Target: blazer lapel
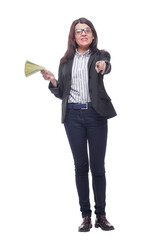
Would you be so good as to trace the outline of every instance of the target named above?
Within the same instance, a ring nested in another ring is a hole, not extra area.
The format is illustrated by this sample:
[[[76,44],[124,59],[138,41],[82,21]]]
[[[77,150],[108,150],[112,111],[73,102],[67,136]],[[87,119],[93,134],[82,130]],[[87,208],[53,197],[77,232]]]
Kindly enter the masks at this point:
[[[68,76],[69,79],[71,79],[72,73],[72,71],[73,59],[72,59],[68,61],[65,67],[67,69],[65,71],[67,76]]]
[[[90,56],[88,64],[88,72],[89,72],[91,65],[95,57],[95,54],[94,54]]]

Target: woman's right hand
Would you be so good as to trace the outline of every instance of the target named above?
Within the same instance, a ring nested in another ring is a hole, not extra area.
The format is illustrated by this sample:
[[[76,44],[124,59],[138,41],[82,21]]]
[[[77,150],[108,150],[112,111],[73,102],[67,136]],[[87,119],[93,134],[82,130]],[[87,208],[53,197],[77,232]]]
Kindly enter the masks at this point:
[[[54,87],[57,87],[57,83],[55,77],[52,72],[51,72],[47,70],[42,70],[41,72],[44,79],[47,80],[51,81]]]

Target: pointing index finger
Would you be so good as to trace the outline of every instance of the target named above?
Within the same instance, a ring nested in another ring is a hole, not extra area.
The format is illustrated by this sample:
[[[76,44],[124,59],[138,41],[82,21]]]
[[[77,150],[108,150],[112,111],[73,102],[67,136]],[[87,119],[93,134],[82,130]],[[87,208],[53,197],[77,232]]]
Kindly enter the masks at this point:
[[[99,74],[99,62],[100,61],[96,62],[95,67],[96,70]]]

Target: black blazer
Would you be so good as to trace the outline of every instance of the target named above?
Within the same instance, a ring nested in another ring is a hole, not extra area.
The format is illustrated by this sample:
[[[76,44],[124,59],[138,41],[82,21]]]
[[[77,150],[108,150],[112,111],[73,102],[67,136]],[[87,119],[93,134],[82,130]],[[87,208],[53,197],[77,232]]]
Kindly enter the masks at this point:
[[[103,75],[97,73],[95,69],[95,65],[97,61],[104,60],[107,64],[106,70],[104,74],[110,73],[111,69],[110,59],[110,55],[108,52],[104,51],[97,51],[97,52],[90,56],[89,62],[88,63],[89,85],[89,91],[92,104],[93,107],[97,113],[103,116],[107,116],[107,119],[111,118],[117,115],[115,110],[111,102],[111,100],[106,91],[104,86],[103,79]],[[62,116],[61,121],[63,124],[65,119],[66,113],[67,105],[71,87],[71,78],[73,59],[72,59],[67,62],[68,63],[60,64],[57,84],[57,88],[54,87],[50,81],[48,88],[49,87],[50,91],[58,98],[62,100]]]

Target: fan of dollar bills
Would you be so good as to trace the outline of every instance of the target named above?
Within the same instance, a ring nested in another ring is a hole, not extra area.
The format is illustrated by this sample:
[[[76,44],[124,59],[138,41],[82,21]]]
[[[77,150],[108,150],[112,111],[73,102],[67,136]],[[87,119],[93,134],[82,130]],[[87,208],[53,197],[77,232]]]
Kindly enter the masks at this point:
[[[25,76],[27,77],[39,71],[44,70],[45,70],[45,68],[41,66],[28,61],[26,61],[25,64],[25,70],[24,68],[25,72]]]

